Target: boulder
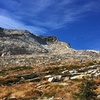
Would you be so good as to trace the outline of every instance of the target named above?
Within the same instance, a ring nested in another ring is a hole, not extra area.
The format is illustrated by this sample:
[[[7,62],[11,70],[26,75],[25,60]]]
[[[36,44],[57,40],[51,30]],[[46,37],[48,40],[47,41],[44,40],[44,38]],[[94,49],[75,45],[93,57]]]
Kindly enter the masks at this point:
[[[49,82],[58,82],[62,80],[62,76],[60,75],[56,76],[54,76],[48,79]]]
[[[85,78],[85,75],[77,75],[69,78],[72,79],[83,79],[84,76]]]

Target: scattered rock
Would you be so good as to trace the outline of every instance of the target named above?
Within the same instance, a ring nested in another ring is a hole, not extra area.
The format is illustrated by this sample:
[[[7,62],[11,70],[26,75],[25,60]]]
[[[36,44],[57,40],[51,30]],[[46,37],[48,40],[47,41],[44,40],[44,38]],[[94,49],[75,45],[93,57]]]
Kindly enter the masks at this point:
[[[28,79],[25,81],[32,82],[38,82],[42,79],[40,77],[36,77],[38,78]]]
[[[52,75],[49,75],[45,76],[45,78],[49,78],[53,76]]]
[[[85,75],[78,75],[76,76],[70,77],[70,79],[83,79],[83,77],[87,76]]]
[[[55,76],[48,79],[49,82],[58,82],[62,80],[62,76],[60,75],[56,76]]]

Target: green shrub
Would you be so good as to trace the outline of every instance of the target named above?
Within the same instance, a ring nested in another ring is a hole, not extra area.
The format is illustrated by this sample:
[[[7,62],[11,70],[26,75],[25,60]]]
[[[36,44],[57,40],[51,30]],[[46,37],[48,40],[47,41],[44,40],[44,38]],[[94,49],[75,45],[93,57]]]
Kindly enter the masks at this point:
[[[74,94],[74,98],[77,100],[95,100],[96,93],[94,91],[96,88],[95,81],[94,83],[93,79],[90,79],[84,78],[80,87],[79,92]]]

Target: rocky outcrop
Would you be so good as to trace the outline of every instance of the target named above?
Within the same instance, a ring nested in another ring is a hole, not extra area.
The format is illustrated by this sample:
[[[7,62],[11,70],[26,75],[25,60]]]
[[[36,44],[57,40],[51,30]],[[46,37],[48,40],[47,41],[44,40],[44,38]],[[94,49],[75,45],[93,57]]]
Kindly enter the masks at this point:
[[[47,43],[40,38],[36,36],[25,30],[26,31],[22,30],[9,30],[0,28],[0,55],[12,55],[25,54],[40,53],[47,53],[48,51],[39,44],[43,43],[41,44],[45,44]]]
[[[60,41],[54,36],[47,36],[49,37],[40,36],[40,38],[41,38],[45,41],[47,42],[45,43],[52,43]]]
[[[50,36],[46,37],[42,36],[37,36],[33,34],[26,30],[18,30],[6,29],[0,28],[0,55],[2,56],[7,55],[11,55],[26,54],[42,53],[47,53],[51,52],[49,53],[53,52],[52,53],[57,51],[57,50],[60,46],[61,44],[63,48],[64,45],[54,36]],[[69,48],[67,43],[66,46],[68,48]],[[56,45],[57,43],[57,47]],[[55,47],[57,48],[54,48]]]

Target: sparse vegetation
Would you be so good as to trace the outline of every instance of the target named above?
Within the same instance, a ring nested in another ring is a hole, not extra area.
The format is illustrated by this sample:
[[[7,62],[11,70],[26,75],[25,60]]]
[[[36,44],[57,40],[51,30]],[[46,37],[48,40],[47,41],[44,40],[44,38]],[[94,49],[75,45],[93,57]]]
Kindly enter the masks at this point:
[[[29,66],[19,66],[12,68],[12,67],[6,70],[9,71],[18,71],[27,70],[31,70],[33,68]]]
[[[4,71],[8,71],[6,72],[11,71],[16,71],[14,72],[18,71],[16,72],[26,70],[31,70],[33,68],[29,66],[17,66],[15,67],[6,68]]]
[[[6,71],[5,70],[1,70],[0,72],[0,76],[2,76],[6,74]]]
[[[75,92],[78,93],[79,93],[79,86],[81,86],[82,80],[80,79],[68,80],[64,82],[65,81],[55,82],[51,82],[51,83],[46,80],[48,79],[44,79],[46,75],[54,75],[52,76],[61,75],[61,74],[62,71],[69,70],[69,71],[73,69],[82,68],[91,65],[91,63],[92,61],[80,63],[79,61],[75,62],[64,62],[58,63],[62,65],[60,66],[57,64],[52,63],[54,64],[52,65],[39,67],[27,66],[17,66],[3,69],[2,71],[1,69],[0,82],[0,100],[2,97],[6,97],[9,98],[15,96],[15,98],[19,99],[20,100],[36,100],[37,98],[41,98],[41,100],[46,97],[49,98],[53,97],[56,98],[64,98],[66,100],[66,97],[69,100],[74,100],[73,95]],[[100,78],[98,77],[95,82],[96,82],[97,88],[95,91],[96,93],[100,93],[100,88],[99,86],[100,82]],[[39,78],[38,77],[42,80],[36,82],[36,81],[31,82],[27,81],[27,80],[35,78]],[[92,64],[97,64],[97,62],[95,62]],[[64,84],[64,85],[61,84],[65,83]]]
[[[84,78],[81,85],[80,84],[79,92],[74,95],[75,99],[78,100],[97,100],[95,99],[96,97],[96,93],[93,91],[96,89],[96,85],[94,81],[93,80],[93,79]]]
[[[56,94],[56,92],[51,92],[53,93],[48,93],[44,94],[44,97],[50,98],[55,96]]]

